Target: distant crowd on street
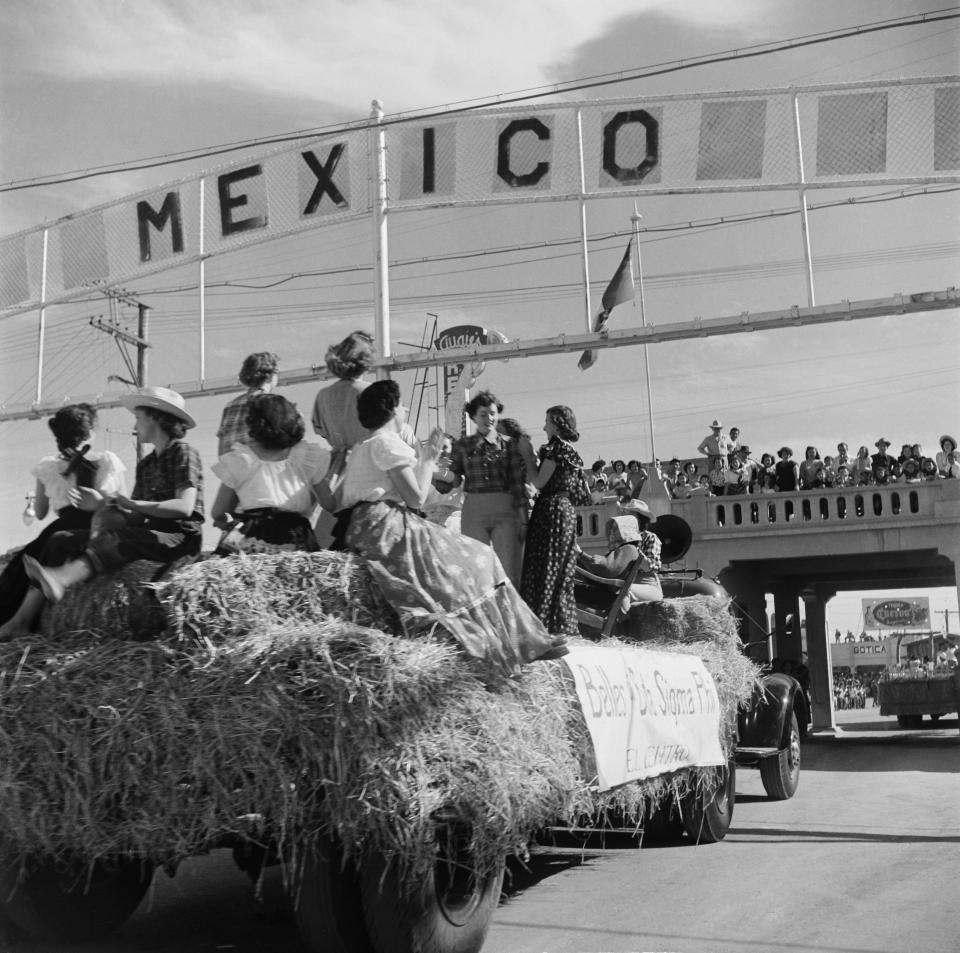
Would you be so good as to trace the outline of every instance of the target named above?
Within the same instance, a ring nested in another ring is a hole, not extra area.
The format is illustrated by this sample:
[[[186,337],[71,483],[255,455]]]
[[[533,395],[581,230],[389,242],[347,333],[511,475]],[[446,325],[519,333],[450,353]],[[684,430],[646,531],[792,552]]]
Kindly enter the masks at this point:
[[[867,707],[867,699],[870,699],[871,707],[877,706],[879,676],[872,675],[865,678],[858,674],[847,675],[843,674],[835,674],[834,681],[834,708],[838,710],[861,709]]]
[[[954,436],[943,434],[939,440],[940,448],[933,457],[926,455],[920,443],[903,443],[898,456],[889,453],[891,442],[882,436],[874,443],[875,453],[863,444],[853,456],[846,442],[838,442],[835,454],[822,455],[816,446],[807,446],[799,463],[791,447],[783,446],[774,454],[765,451],[757,457],[736,426],[725,432],[720,420],[714,419],[710,425],[710,432],[696,448],[701,458],[684,461],[675,456],[666,464],[654,459],[651,469],[673,499],[686,499],[696,495],[724,496],[785,493],[819,489],[886,485],[960,478],[960,454]],[[650,470],[637,460],[614,459],[611,463],[599,458],[592,465],[589,481],[593,502],[598,503],[611,496],[638,498],[651,476]]]

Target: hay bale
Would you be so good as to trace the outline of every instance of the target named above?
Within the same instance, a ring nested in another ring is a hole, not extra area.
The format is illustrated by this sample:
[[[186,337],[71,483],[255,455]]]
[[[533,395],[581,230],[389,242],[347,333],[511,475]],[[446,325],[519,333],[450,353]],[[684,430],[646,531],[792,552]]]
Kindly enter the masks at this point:
[[[695,771],[645,781],[599,796],[592,789],[589,737],[569,670],[560,662],[536,663],[492,692],[483,672],[446,639],[396,637],[391,609],[379,600],[361,563],[341,553],[213,558],[172,572],[153,588],[169,620],[162,637],[141,642],[116,640],[108,631],[73,628],[0,646],[0,839],[24,855],[103,857],[122,855],[176,862],[233,835],[274,842],[290,865],[322,839],[335,835],[355,862],[376,852],[395,857],[413,881],[434,862],[433,813],[452,807],[472,824],[474,853],[482,869],[508,853],[523,855],[533,834],[549,823],[580,818],[614,803],[639,821],[666,794],[696,780]],[[710,637],[669,644],[669,649],[702,656],[728,713],[750,697],[757,671],[731,645],[732,622],[716,623]]]
[[[725,596],[696,595],[687,597],[635,604],[630,607],[631,628],[638,627],[644,641],[651,641],[663,644],[705,641],[713,639],[724,641],[737,638],[736,624],[729,610],[730,600]]]
[[[203,638],[215,644],[247,635],[282,628],[307,627],[334,619],[395,634],[402,632],[397,614],[378,592],[363,560],[352,554],[323,551],[314,553],[253,554],[207,559],[167,575],[156,588],[157,597],[166,611],[172,634],[178,639]]]
[[[168,567],[163,564],[147,561],[136,561],[113,573],[94,577],[82,585],[69,589],[60,603],[46,606],[40,616],[38,627],[41,634],[47,637],[73,632],[87,632],[95,636],[129,640],[146,640],[159,637],[165,632],[168,624],[165,612],[152,592],[153,581]]]
[[[132,563],[114,573],[98,576],[68,591],[60,604],[44,608],[38,629],[45,636],[84,631],[95,637],[142,641],[154,638],[205,639],[215,644],[265,630],[311,625],[334,618],[399,634],[399,618],[374,587],[365,564],[359,558],[347,553],[318,552],[275,555],[252,554],[223,558],[210,556],[181,560],[169,566],[144,560]]]

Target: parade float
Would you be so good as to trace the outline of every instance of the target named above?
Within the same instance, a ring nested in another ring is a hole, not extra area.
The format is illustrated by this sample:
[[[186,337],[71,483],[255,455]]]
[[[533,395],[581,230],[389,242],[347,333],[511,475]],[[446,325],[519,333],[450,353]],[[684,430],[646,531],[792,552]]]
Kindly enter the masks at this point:
[[[941,716],[956,712],[960,715],[960,671],[955,667],[937,666],[931,671],[920,662],[915,666],[901,667],[885,673],[878,685],[878,698],[881,716],[896,715],[899,726],[913,730],[922,728],[924,716],[928,716],[935,723]]]
[[[758,669],[743,656],[727,598],[701,596],[665,602],[660,624],[651,615],[643,645],[614,639],[576,641],[567,659],[529,664],[518,678],[498,677],[443,638],[405,638],[393,609],[380,599],[362,562],[350,555],[325,553],[202,559],[155,580],[156,565],[136,562],[114,576],[94,579],[45,612],[39,635],[0,645],[0,909],[10,925],[34,937],[84,940],[112,930],[134,913],[158,870],[172,875],[185,859],[226,846],[256,880],[268,864],[279,863],[308,950],[479,950],[498,901],[507,858],[524,856],[537,833],[554,825],[631,827],[638,835],[658,821],[701,843],[722,839],[729,825],[734,798],[736,715],[758,686]]]

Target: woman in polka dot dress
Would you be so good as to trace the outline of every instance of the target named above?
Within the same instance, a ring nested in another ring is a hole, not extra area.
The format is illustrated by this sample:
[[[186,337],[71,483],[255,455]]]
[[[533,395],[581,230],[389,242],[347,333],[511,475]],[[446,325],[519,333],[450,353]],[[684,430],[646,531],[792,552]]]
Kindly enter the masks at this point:
[[[527,479],[540,491],[529,521],[522,571],[521,594],[552,635],[574,637],[578,632],[573,582],[576,557],[576,510],[570,499],[571,493],[576,494],[583,462],[571,444],[579,439],[575,416],[570,408],[559,405],[547,409],[543,430],[549,439],[536,456],[528,439],[519,445],[527,468]]]

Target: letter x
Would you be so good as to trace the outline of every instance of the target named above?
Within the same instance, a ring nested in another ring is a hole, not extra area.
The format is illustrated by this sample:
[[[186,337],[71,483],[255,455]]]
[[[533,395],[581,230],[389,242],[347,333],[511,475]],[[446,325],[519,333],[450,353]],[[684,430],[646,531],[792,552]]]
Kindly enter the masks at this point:
[[[317,209],[324,194],[328,194],[335,205],[342,208],[348,204],[331,179],[344,150],[344,143],[337,143],[331,149],[325,163],[321,164],[312,151],[303,152],[302,156],[317,178],[317,184],[304,211],[304,215],[313,214]]]

